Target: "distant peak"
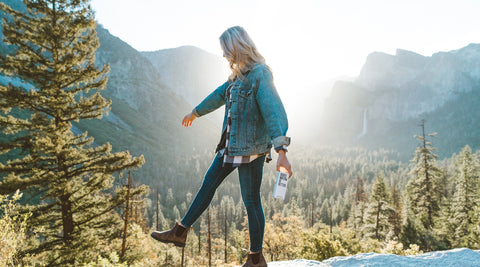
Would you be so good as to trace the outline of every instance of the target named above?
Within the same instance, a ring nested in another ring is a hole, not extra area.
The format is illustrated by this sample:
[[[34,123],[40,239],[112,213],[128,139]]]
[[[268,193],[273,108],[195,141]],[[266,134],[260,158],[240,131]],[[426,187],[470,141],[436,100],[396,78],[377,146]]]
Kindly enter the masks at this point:
[[[152,51],[142,51],[142,53],[150,53],[161,52],[172,51],[191,52],[197,52],[210,53],[198,47],[191,45],[184,45],[178,47],[161,49]]]
[[[449,52],[449,53],[456,54],[460,52],[460,53],[466,51],[480,51],[480,43],[470,43],[470,44],[462,48],[450,51]]]
[[[369,58],[374,57],[372,58],[381,57],[393,57],[393,55],[383,52],[378,51],[374,51],[369,54],[367,58]]]
[[[426,57],[418,53],[408,50],[401,49],[397,49],[396,52],[396,56],[399,57],[406,57],[404,56],[413,57],[411,56],[416,57],[424,58]]]
[[[368,55],[364,68],[368,68],[368,69],[374,66],[375,67],[389,65],[394,61],[395,56],[382,52],[373,52]]]

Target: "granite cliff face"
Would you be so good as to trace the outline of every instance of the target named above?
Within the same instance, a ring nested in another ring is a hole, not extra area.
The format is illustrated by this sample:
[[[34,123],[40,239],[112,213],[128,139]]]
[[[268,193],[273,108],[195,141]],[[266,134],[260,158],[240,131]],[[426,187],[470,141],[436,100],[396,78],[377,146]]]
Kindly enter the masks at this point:
[[[227,61],[194,46],[183,46],[176,48],[159,50],[151,52],[141,52],[142,56],[149,60],[161,76],[162,82],[169,88],[187,101],[190,105],[195,106],[216,88],[227,80],[229,73]]]
[[[382,116],[392,121],[396,121],[419,117],[422,114],[434,111],[448,101],[454,99],[458,93],[470,92],[478,87],[480,79],[480,44],[472,44],[456,51],[435,53],[432,57],[426,57],[404,50],[398,50],[395,56],[379,53],[370,54],[355,84],[365,90],[382,95],[375,99],[375,103],[370,107],[371,113],[383,112]]]
[[[96,52],[96,64],[102,66],[106,64],[110,65],[109,81],[106,92],[111,95],[125,102],[131,107],[137,110],[154,108],[153,105],[163,94],[171,94],[163,83],[158,73],[149,61],[142,57],[140,53],[118,38],[112,35],[105,29],[101,27],[97,27],[97,34],[100,40],[101,45]],[[155,117],[153,113],[145,114],[151,118]]]
[[[480,44],[471,44],[463,48],[448,52],[440,52],[428,57],[404,50],[397,50],[396,55],[375,52],[369,55],[357,79],[352,82],[337,82],[334,86],[331,94],[326,100],[322,123],[329,130],[326,136],[328,141],[365,144],[373,148],[384,147],[408,151],[415,148],[415,141],[411,136],[419,133],[418,123],[422,118],[427,120],[427,131],[439,133],[438,139],[439,149],[445,149],[440,154],[457,152],[465,143],[477,148],[480,140],[474,137],[480,133],[480,128],[471,127],[472,123],[480,121],[477,101],[480,94]]]

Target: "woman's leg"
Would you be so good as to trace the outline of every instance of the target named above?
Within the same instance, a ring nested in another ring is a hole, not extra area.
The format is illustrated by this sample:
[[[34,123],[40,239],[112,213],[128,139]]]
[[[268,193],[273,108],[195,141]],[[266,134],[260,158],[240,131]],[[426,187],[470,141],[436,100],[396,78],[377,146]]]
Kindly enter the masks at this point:
[[[242,198],[247,211],[248,219],[250,242],[250,252],[257,252],[261,250],[263,245],[263,241],[265,224],[265,219],[260,196],[260,190],[262,179],[265,156],[262,156],[247,164],[243,164],[238,167]]]
[[[210,167],[206,173],[201,187],[183,219],[181,220],[181,224],[186,227],[190,227],[200,216],[209,205],[214,195],[216,190],[228,174],[230,174],[234,169],[231,164],[227,164],[224,168],[223,165],[223,157],[219,157],[216,155]]]

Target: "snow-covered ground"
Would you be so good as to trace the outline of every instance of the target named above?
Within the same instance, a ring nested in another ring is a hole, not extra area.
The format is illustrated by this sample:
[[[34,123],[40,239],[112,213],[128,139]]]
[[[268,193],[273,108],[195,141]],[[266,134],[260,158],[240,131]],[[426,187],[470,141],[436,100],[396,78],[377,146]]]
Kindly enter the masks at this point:
[[[386,266],[390,267],[401,266],[413,266],[418,267],[425,266],[448,267],[452,266],[465,267],[480,267],[480,251],[475,251],[464,248],[458,248],[450,250],[431,252],[413,256],[401,256],[389,254],[368,253],[358,254],[353,256],[335,257],[325,260],[322,262],[306,260],[281,261],[268,263],[268,267],[293,267],[316,266],[330,266],[334,267],[343,266]]]

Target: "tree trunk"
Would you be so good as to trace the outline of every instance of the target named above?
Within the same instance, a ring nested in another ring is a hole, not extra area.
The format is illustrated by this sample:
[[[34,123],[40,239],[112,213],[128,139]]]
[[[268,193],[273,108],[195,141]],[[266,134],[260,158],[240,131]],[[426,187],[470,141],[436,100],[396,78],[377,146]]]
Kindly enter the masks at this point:
[[[313,228],[314,222],[314,214],[315,204],[315,200],[312,200],[312,204],[311,219],[311,228]]]
[[[433,222],[432,213],[433,213],[432,208],[432,201],[431,196],[432,198],[432,193],[430,189],[429,164],[428,166],[427,153],[425,131],[424,126],[425,120],[421,120],[422,133],[423,141],[423,145],[424,151],[423,149],[424,156],[423,154],[424,162],[425,177],[426,189],[427,206],[428,214],[428,224],[429,222],[428,228],[430,228],[433,226]]]
[[[380,200],[379,200],[377,204],[377,209],[376,220],[375,233],[376,239],[380,241],[379,234],[379,217],[381,205]]]
[[[185,252],[184,254],[185,248],[186,247],[182,247],[182,251],[181,266],[183,267],[184,265],[184,256]]]
[[[63,241],[65,245],[68,249],[72,249],[72,237],[71,235],[74,229],[74,226],[72,212],[72,204],[70,200],[68,195],[65,195],[60,197],[61,201],[62,221],[63,231]],[[75,258],[73,257],[66,261],[67,263],[74,264]]]
[[[159,213],[160,209],[159,194],[158,189],[157,187],[156,202],[156,228],[158,231],[159,227]]]
[[[74,226],[73,223],[73,218],[71,212],[71,206],[72,206],[68,196],[63,196],[59,199],[61,199],[62,220],[63,226],[63,240],[66,245],[70,245],[71,243],[71,234],[73,231]]]
[[[330,219],[329,217],[330,221],[330,234],[334,233],[333,232],[333,206],[331,206],[330,213]]]
[[[211,233],[210,216],[210,208],[208,208],[207,214],[208,236],[207,234],[208,246],[208,251],[209,263],[209,267],[211,267],[211,257],[212,259],[211,250]]]
[[[227,239],[228,235],[227,222],[228,210],[228,206],[229,205],[225,204],[225,209],[224,226],[224,234],[225,238],[224,250],[224,255],[225,259],[224,262],[227,263]]]
[[[74,229],[74,224],[72,210],[72,203],[70,199],[70,192],[67,192],[65,188],[68,181],[68,169],[65,163],[65,157],[61,154],[57,154],[56,161],[57,159],[57,166],[58,170],[63,172],[64,174],[63,180],[65,181],[63,194],[60,198],[60,201],[62,217],[63,241],[66,247],[70,250],[72,249],[72,238],[71,234],[73,233]],[[70,264],[74,264],[76,258],[72,255],[73,256],[65,261]],[[59,127],[59,119],[57,118],[55,122],[57,127]],[[55,3],[54,6],[55,9]]]
[[[139,224],[138,207],[138,199],[135,198],[137,197],[132,197],[131,206],[133,212],[132,213],[132,222]]]
[[[130,200],[130,196],[131,180],[130,171],[128,171],[127,189],[126,204],[125,212],[124,217],[124,224],[123,235],[122,246],[121,255],[120,257],[123,262],[124,258],[126,250],[126,243],[127,235],[128,223],[130,207],[129,205]]]
[[[199,223],[198,238],[198,253],[200,256],[201,250],[201,222]]]
[[[354,233],[354,237],[356,237],[357,233],[357,223],[356,225],[357,217],[356,215],[357,207],[358,204],[356,203],[353,207],[353,223]]]

